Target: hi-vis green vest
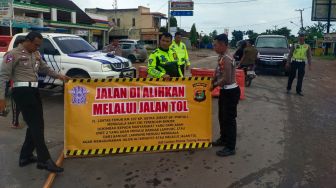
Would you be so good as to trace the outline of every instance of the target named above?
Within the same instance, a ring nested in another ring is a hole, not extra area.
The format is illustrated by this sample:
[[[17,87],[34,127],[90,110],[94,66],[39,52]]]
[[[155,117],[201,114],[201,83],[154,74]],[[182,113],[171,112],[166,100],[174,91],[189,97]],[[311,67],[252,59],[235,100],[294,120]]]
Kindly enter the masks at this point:
[[[154,51],[153,51],[149,57],[148,62],[148,74],[152,76],[152,77],[159,78],[166,74],[170,76],[171,77],[183,77],[183,75],[179,65],[179,60],[177,54],[173,49],[169,49],[168,51],[164,51],[159,48],[158,48]]]
[[[170,47],[172,49],[176,51],[179,59],[180,59],[179,64],[182,65],[187,64],[189,66],[190,64],[187,50],[186,45],[182,42],[181,41],[179,45],[174,41],[173,41]]]
[[[309,45],[307,44],[299,45],[301,44],[295,44],[294,49],[293,56],[293,60],[299,60],[306,61],[307,59],[307,54],[309,47]]]

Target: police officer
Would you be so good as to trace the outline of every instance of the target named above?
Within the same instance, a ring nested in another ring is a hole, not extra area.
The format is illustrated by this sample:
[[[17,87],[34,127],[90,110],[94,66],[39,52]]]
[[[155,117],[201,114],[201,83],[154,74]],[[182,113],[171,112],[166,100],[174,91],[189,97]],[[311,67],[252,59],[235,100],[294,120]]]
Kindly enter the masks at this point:
[[[122,49],[120,48],[119,41],[117,38],[114,38],[109,45],[105,46],[102,51],[108,53],[113,53],[113,54],[118,56],[122,56]]]
[[[171,48],[176,51],[177,55],[180,60],[179,62],[180,68],[184,76],[184,71],[185,69],[188,70],[190,66],[190,63],[187,49],[185,44],[181,41],[182,37],[182,34],[180,32],[176,32],[175,35],[175,37],[170,47]]]
[[[152,77],[159,78],[179,77],[183,77],[183,74],[179,66],[179,59],[177,54],[174,49],[170,49],[170,46],[172,42],[172,35],[169,33],[163,33],[160,37],[160,39],[159,48],[153,51],[148,60],[148,74],[152,76]]]
[[[36,52],[42,43],[43,39],[41,34],[36,32],[31,32],[27,34],[24,42],[19,47],[7,52],[1,65],[0,78],[0,82],[2,85],[0,88],[0,111],[3,111],[5,107],[4,92],[4,85],[7,80],[14,80],[12,94],[17,105],[21,110],[24,119],[28,126],[25,139],[20,153],[19,166],[22,167],[32,163],[37,162],[37,168],[41,169],[45,169],[52,172],[62,172],[63,168],[58,167],[52,160],[46,145],[44,137],[44,125],[42,104],[38,88],[38,73],[42,73],[64,81],[69,79],[67,76],[61,75],[51,70]],[[36,149],[37,156],[36,158],[33,154],[34,149]]]
[[[305,64],[308,63],[309,69],[310,71],[311,69],[311,49],[309,45],[305,43],[305,33],[302,31],[299,32],[299,38],[298,36],[299,43],[294,44],[291,48],[288,57],[286,67],[290,69],[287,87],[287,94],[289,94],[291,89],[292,83],[296,76],[296,72],[298,71],[298,76],[297,80],[296,91],[297,95],[302,96],[303,96],[302,91],[302,85],[303,79],[305,72]]]
[[[214,79],[212,80],[212,84],[210,88],[211,92],[217,86],[221,87],[218,103],[218,115],[220,127],[220,138],[212,144],[215,146],[225,146],[222,150],[217,151],[216,154],[221,157],[229,156],[235,154],[236,141],[237,127],[236,121],[237,113],[237,106],[239,101],[240,95],[240,89],[236,82],[236,73],[235,69],[236,65],[233,57],[229,54],[228,43],[228,38],[226,34],[221,34],[216,36],[214,42],[214,49],[219,56],[218,59],[218,63],[215,72]]]

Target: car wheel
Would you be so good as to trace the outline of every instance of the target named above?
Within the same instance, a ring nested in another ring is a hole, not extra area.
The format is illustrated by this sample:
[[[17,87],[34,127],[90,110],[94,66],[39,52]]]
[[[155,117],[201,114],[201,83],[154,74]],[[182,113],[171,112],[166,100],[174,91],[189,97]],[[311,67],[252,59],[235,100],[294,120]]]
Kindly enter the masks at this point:
[[[136,61],[136,57],[133,55],[129,55],[127,58],[132,62],[130,63],[135,63]]]

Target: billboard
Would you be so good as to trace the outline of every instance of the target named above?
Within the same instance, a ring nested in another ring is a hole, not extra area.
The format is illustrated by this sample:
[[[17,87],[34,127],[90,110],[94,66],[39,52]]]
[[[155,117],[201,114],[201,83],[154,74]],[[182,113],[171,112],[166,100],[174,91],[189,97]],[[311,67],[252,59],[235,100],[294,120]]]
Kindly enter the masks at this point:
[[[192,1],[174,1],[176,2],[171,2],[171,10],[193,10],[194,8],[194,2]]]
[[[0,0],[0,19],[7,18],[11,18],[12,14],[12,6],[13,0]]]
[[[312,9],[311,20],[314,21],[326,21],[328,20],[328,16],[329,0],[313,0],[312,3]],[[331,0],[331,10],[330,21],[336,21],[336,0]]]

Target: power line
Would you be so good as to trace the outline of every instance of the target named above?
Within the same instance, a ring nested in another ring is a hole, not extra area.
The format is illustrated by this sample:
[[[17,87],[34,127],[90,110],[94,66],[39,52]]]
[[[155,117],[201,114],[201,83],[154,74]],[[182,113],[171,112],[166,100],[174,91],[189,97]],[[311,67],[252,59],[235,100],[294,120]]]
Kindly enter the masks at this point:
[[[242,3],[249,2],[258,1],[256,0],[242,0],[240,1],[233,1],[219,2],[214,2],[200,3],[196,3],[196,2],[193,4],[229,4]]]

